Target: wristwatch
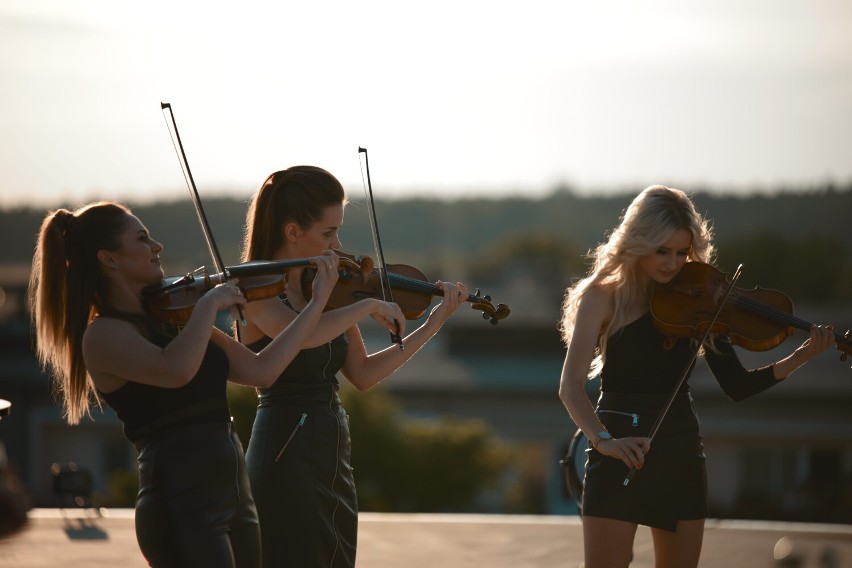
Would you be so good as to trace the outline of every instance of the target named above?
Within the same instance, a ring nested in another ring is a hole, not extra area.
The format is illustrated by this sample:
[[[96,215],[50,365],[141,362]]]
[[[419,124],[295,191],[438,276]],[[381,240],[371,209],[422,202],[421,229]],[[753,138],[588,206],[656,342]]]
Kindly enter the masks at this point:
[[[601,441],[606,440],[613,439],[612,435],[608,431],[604,430],[597,433],[596,438],[592,443],[592,445],[596,451]]]

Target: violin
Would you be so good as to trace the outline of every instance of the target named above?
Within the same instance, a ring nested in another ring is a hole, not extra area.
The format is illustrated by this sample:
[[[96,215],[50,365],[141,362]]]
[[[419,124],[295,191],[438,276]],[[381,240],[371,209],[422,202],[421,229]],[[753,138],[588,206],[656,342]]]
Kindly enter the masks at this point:
[[[161,103],[161,110],[168,110],[173,130],[170,131],[196,212],[217,272],[211,275],[203,268],[181,277],[166,278],[160,285],[143,289],[143,304],[147,312],[162,321],[179,327],[185,325],[198,299],[217,284],[239,276],[239,288],[247,301],[264,299],[281,294],[286,288],[288,270],[315,264],[311,259],[294,259],[279,261],[254,261],[231,267],[224,267],[190,170],[170,103]],[[443,291],[427,282],[425,276],[416,268],[403,265],[393,265],[398,273],[392,273],[385,266],[375,215],[366,149],[359,147],[359,156],[362,152],[365,157],[372,227],[382,270],[375,269],[373,260],[368,257],[358,257],[338,252],[343,269],[339,271],[339,278],[325,309],[339,308],[364,298],[375,298],[394,301],[390,290],[397,289],[405,292],[405,297],[397,302],[407,319],[419,319],[430,305],[433,296],[443,296]],[[489,296],[482,296],[478,288],[474,294],[466,296],[473,308],[483,310],[483,318],[494,324],[509,315],[509,307],[503,304],[492,306]],[[301,284],[304,296],[309,301],[312,295],[312,282],[315,275],[315,270],[304,270]],[[404,349],[398,328],[390,337]],[[234,312],[245,322],[238,307]]]
[[[732,277],[705,263],[689,262],[684,264],[677,276],[667,285],[658,287],[652,296],[650,310],[653,323],[657,329],[667,336],[665,347],[670,350],[678,337],[689,337],[698,341],[690,359],[651,428],[648,437],[653,440],[673,401],[689,374],[701,345],[711,333],[726,335],[731,343],[752,351],[765,351],[776,347],[792,334],[795,328],[809,332],[813,324],[794,316],[792,300],[783,292],[758,287],[748,290],[735,286],[741,266]],[[840,360],[845,361],[852,350],[850,331],[842,335],[834,333],[836,346],[841,351]],[[639,469],[631,467],[622,485],[627,486]]]
[[[766,351],[777,346],[793,333],[795,328],[808,332],[813,324],[793,315],[793,301],[785,294],[777,290],[756,287],[750,290],[736,287],[731,288],[729,276],[709,264],[698,262],[687,262],[669,285],[657,289],[652,297],[650,310],[655,327],[668,336],[667,346],[671,347],[677,337],[689,337],[699,339],[708,332],[727,335],[732,343],[752,351]],[[852,338],[848,329],[844,334],[834,333],[836,346],[841,352],[840,359],[844,362],[852,351]],[[729,290],[728,301],[720,308],[718,304]],[[713,318],[718,310],[718,316],[714,323]]]
[[[403,264],[389,264],[387,268],[387,278],[393,291],[393,300],[400,308],[407,321],[421,318],[429,308],[434,297],[443,295],[443,290],[430,282],[420,270],[412,266]],[[360,278],[355,278],[353,273],[341,274],[326,304],[326,309],[336,309],[366,298],[383,299],[382,288],[382,271],[374,268]],[[464,301],[471,303],[471,309],[482,311],[482,317],[494,325],[509,315],[510,307],[504,304],[493,305],[489,295],[482,295],[478,288],[473,294],[468,294]],[[310,300],[312,292],[312,283],[315,273],[314,269],[305,269],[301,281],[301,289],[306,300]]]
[[[315,262],[311,257],[276,261],[252,261],[233,266],[225,267],[224,271],[210,273],[204,266],[183,276],[166,278],[158,285],[148,287],[143,290],[143,305],[149,314],[160,321],[179,327],[186,324],[196,303],[210,289],[233,278],[239,278],[238,287],[248,302],[274,297],[284,292],[289,270],[309,266],[315,266]],[[374,265],[373,259],[366,257],[356,257],[346,255],[341,257],[338,267],[340,278],[366,280]],[[360,274],[360,278],[356,278],[355,274]]]

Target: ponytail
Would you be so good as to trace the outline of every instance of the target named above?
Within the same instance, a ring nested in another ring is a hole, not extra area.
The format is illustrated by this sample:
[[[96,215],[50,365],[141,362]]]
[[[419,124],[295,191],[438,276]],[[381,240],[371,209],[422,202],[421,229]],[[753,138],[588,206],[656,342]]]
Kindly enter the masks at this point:
[[[28,303],[35,333],[37,358],[41,366],[51,374],[55,394],[62,404],[66,420],[71,424],[77,424],[89,412],[92,399],[100,407],[100,400],[88,375],[82,355],[82,338],[87,325],[101,311],[102,301],[105,296],[105,285],[97,259],[98,249],[117,250],[120,246],[120,236],[130,210],[117,203],[102,202],[89,205],[73,212],[63,209],[49,212],[41,225],[33,261],[28,291]]]

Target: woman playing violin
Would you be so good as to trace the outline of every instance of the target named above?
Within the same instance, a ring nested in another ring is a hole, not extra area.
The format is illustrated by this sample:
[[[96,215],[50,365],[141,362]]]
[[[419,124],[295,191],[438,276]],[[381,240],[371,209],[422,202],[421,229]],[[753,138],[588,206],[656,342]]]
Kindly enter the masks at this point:
[[[299,354],[274,385],[259,391],[259,405],[247,452],[247,464],[261,523],[264,566],[350,567],[355,565],[357,533],[357,500],[350,458],[349,420],[338,399],[338,371],[359,390],[367,390],[382,381],[412,357],[459,307],[466,290],[462,284],[437,283],[444,297],[420,327],[403,338],[403,351],[394,345],[372,354],[367,353],[357,322],[370,316],[394,333],[398,321],[403,335],[405,318],[398,305],[375,299],[364,299],[324,313]],[[296,166],[270,175],[253,198],[248,211],[243,260],[275,260],[315,255],[326,249],[338,250],[346,200],[341,183],[326,170],[309,166]],[[291,270],[282,297],[250,303],[244,311],[248,325],[241,329],[242,341],[254,350],[260,349],[282,330],[288,328],[306,305],[297,270]]]
[[[589,274],[566,291],[560,327],[567,350],[558,394],[576,424],[590,440],[582,507],[586,568],[628,566],[637,525],[651,526],[658,568],[698,566],[707,509],[705,460],[698,421],[686,381],[676,395],[671,395],[693,357],[693,347],[686,336],[667,346],[665,336],[653,325],[649,307],[654,288],[673,281],[686,262],[710,262],[714,253],[709,225],[684,192],[657,185],[643,190],[631,203],[607,242],[597,247]],[[746,370],[724,336],[711,337],[702,348],[706,362],[726,395],[739,401],[773,386],[832,344],[832,326],[813,326],[808,339],[788,356],[763,368]],[[602,392],[595,408],[586,397],[584,381],[600,374]],[[669,396],[675,397],[652,442],[648,433]],[[625,486],[625,475],[634,468],[636,476]]]
[[[289,327],[256,354],[213,326],[217,311],[247,304],[234,283],[217,284],[199,299],[185,326],[179,331],[152,319],[146,312],[141,290],[160,283],[164,276],[159,257],[164,247],[152,238],[140,220],[121,204],[99,201],[72,212],[61,208],[48,214],[42,224],[34,259],[29,291],[29,302],[37,336],[37,350],[40,361],[52,372],[69,424],[76,424],[90,412],[91,402],[107,401],[123,423],[125,435],[139,451],[139,491],[136,504],[136,532],[139,545],[151,567],[247,567],[260,565],[259,525],[249,486],[242,447],[232,428],[226,397],[226,380],[258,387],[269,386],[293,359],[317,322],[338,276],[336,257],[324,256],[314,259],[317,269],[313,299]]]

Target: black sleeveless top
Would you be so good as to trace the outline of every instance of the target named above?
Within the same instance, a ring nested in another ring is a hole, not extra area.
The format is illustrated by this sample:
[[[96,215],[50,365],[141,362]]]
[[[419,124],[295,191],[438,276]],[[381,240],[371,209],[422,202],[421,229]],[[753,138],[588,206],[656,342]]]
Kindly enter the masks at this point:
[[[203,423],[231,420],[226,394],[227,379],[229,372],[229,362],[225,352],[211,341],[208,345],[199,370],[189,383],[179,388],[165,388],[129,381],[113,392],[99,394],[115,412],[124,425],[124,434],[132,443],[152,434],[157,430]],[[152,322],[135,324],[144,325],[151,342],[164,348],[175,337],[162,329],[159,324]]]
[[[692,356],[691,339],[679,338],[669,350],[664,345],[666,338],[653,324],[649,311],[641,317],[610,336],[607,345],[605,364],[601,372],[601,392],[656,394],[669,394],[678,382],[685,366]],[[704,356],[714,376],[726,394],[734,400],[741,400],[760,392],[779,382],[774,377],[771,365],[759,369],[747,370],[743,367],[732,346],[722,337],[717,337],[715,344],[718,353],[708,348],[704,349]],[[688,378],[681,388],[681,392],[689,391]]]
[[[345,334],[341,334],[328,343],[312,348],[302,349],[270,388],[259,389],[259,398],[261,403],[306,403],[327,404],[336,400],[336,394],[340,387],[337,374],[344,365],[348,351],[348,340]],[[272,338],[264,337],[246,346],[253,351],[259,352],[272,342]],[[292,309],[286,297],[282,295],[280,300]]]

